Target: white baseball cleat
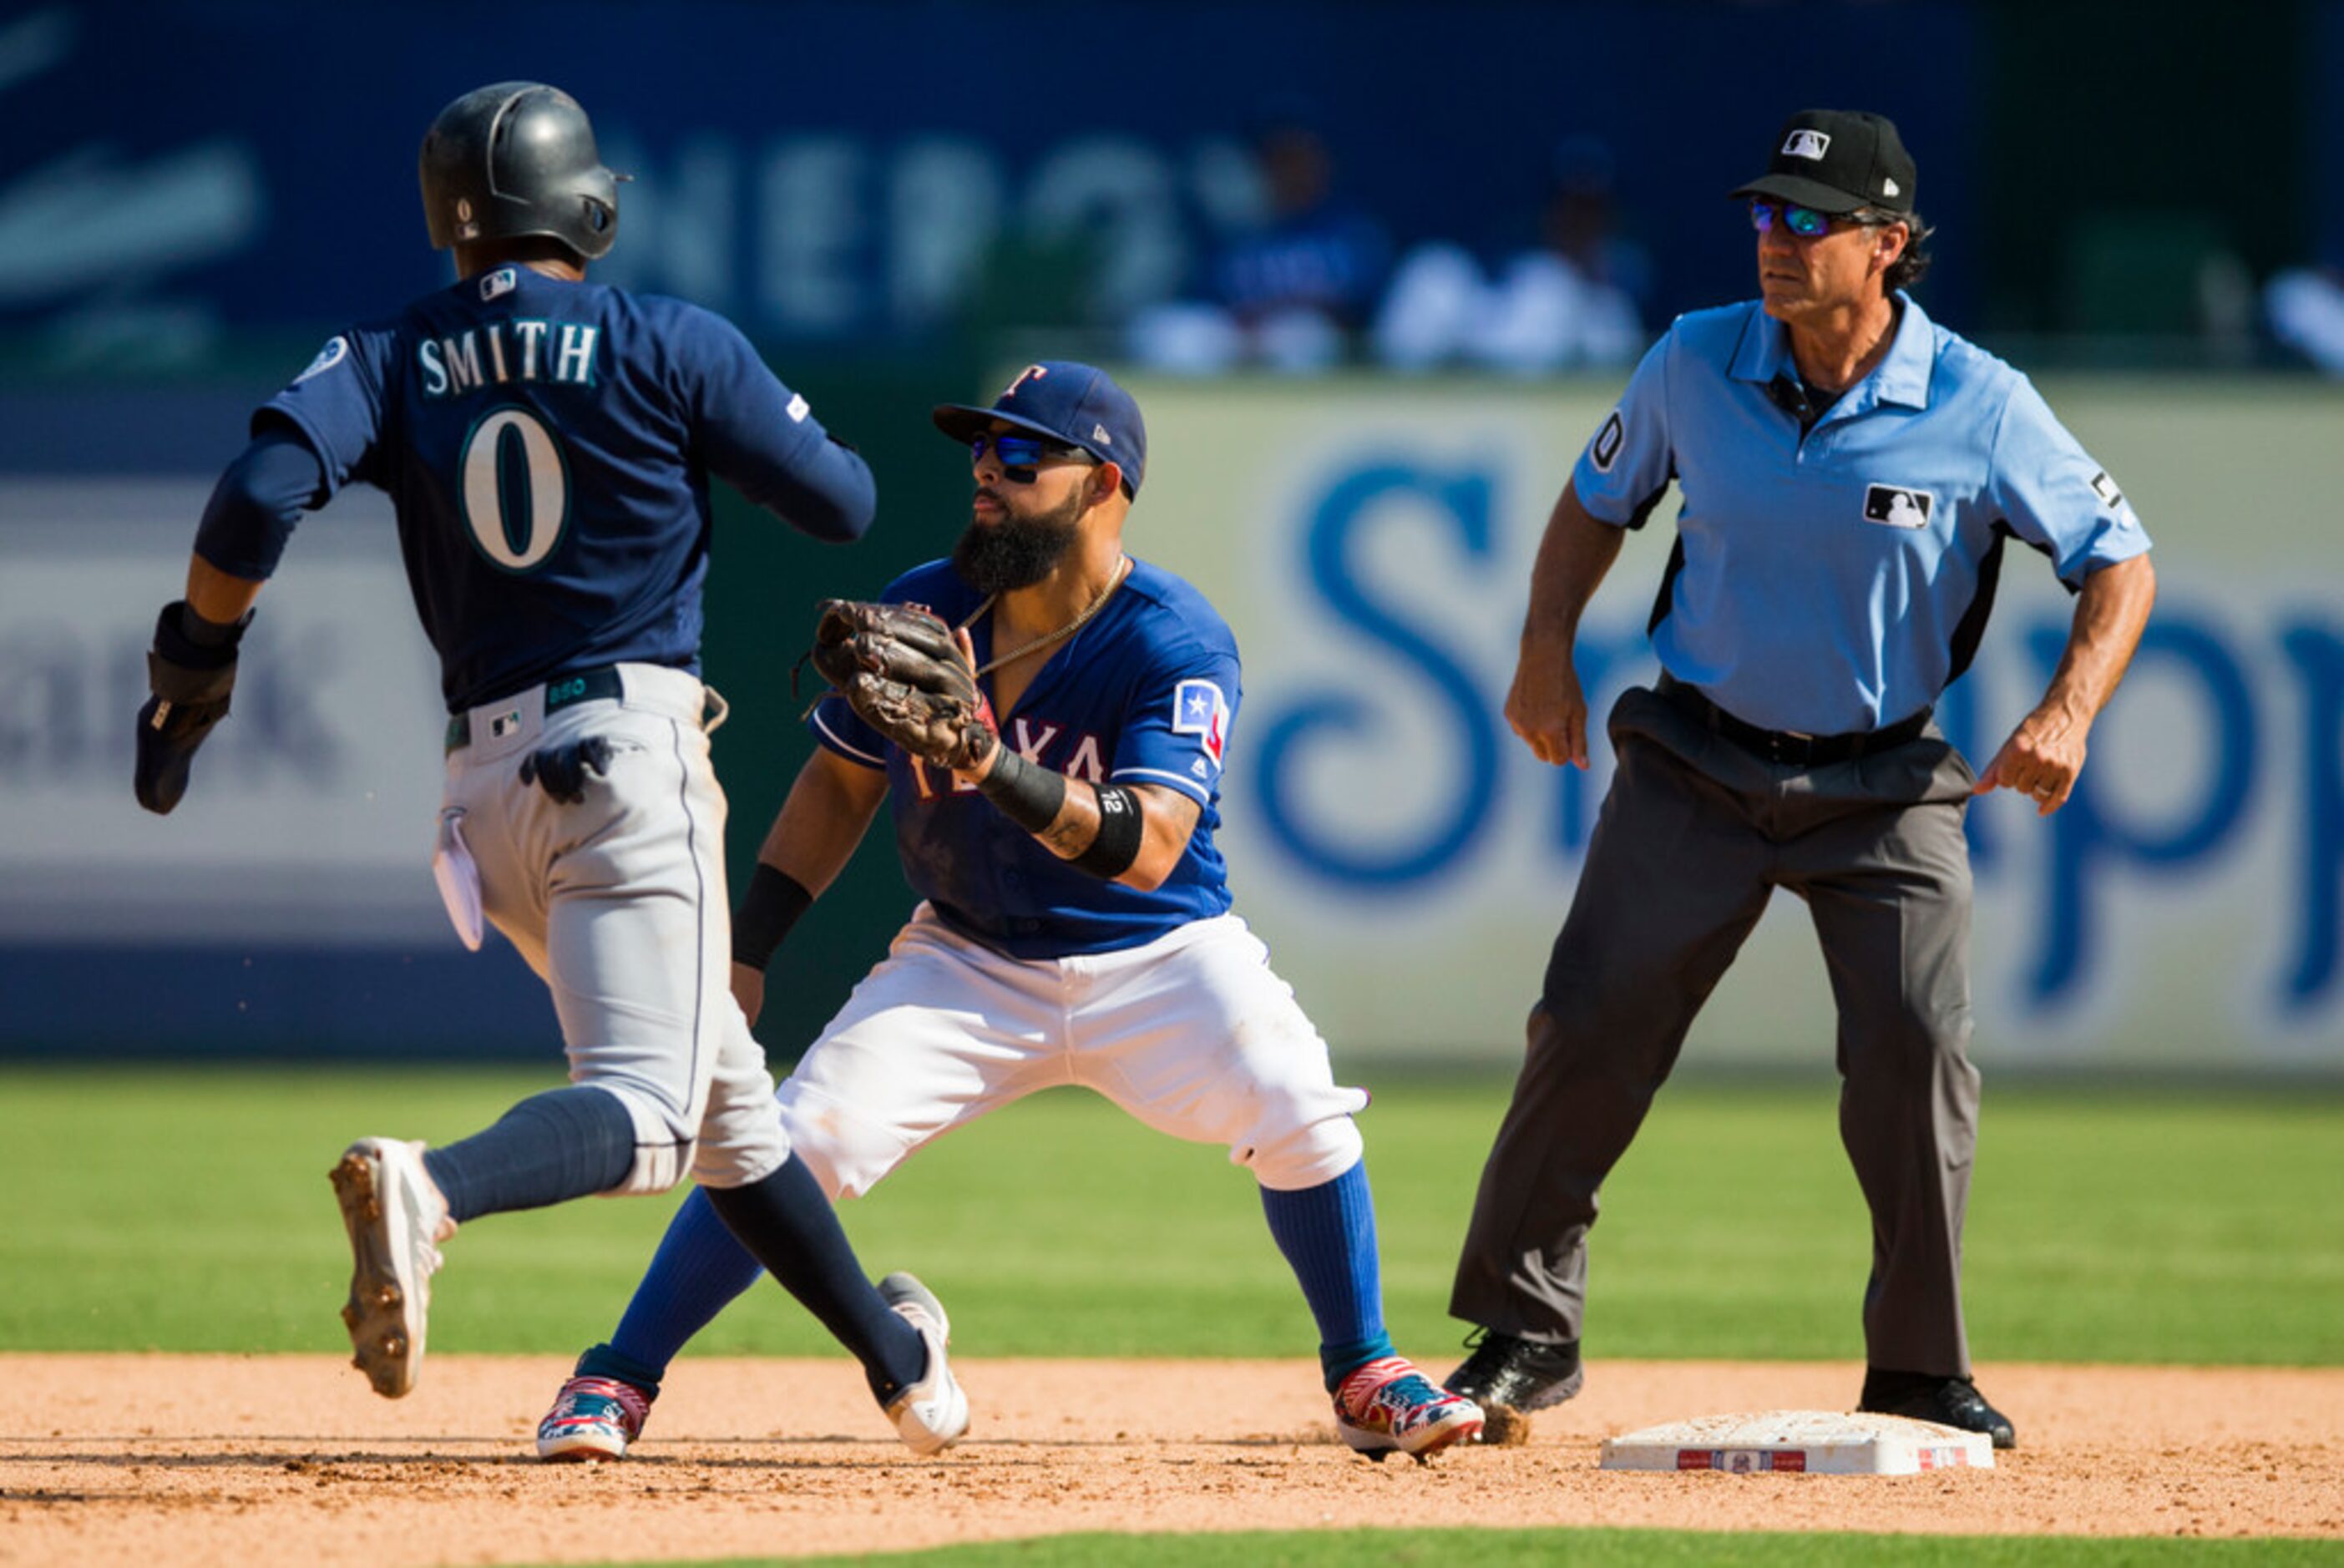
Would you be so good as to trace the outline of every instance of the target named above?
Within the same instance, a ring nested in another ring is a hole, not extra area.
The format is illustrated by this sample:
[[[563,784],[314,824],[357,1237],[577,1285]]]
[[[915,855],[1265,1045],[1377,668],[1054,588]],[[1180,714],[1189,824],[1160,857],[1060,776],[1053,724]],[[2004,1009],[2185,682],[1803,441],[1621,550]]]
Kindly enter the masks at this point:
[[[414,1388],[424,1351],[430,1278],[443,1261],[436,1244],[456,1230],[444,1200],[422,1164],[423,1143],[369,1138],[353,1143],[329,1174],[349,1234],[355,1263],[349,1298],[341,1312],[354,1349],[354,1366],[366,1372],[375,1391],[387,1398],[401,1398]]]
[[[969,1425],[968,1401],[950,1369],[947,1354],[950,1323],[937,1299],[912,1274],[896,1271],[881,1280],[876,1288],[883,1300],[918,1331],[927,1349],[927,1366],[921,1380],[902,1389],[885,1409],[905,1444],[921,1456],[936,1455],[960,1440]]]

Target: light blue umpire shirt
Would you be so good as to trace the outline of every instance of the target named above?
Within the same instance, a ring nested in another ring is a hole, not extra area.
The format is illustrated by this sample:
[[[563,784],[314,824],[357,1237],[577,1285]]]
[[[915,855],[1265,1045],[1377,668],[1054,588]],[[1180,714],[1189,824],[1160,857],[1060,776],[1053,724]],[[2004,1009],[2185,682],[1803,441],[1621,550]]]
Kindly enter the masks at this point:
[[[1652,642],[1664,669],[1739,718],[1767,728],[1828,735],[1890,725],[1930,705],[1970,661],[1990,610],[2005,539],[2013,536],[2047,554],[2072,592],[2095,570],[2147,551],[2151,543],[2135,511],[2021,373],[1933,321],[1900,290],[1901,319],[1889,353],[1803,436],[1800,418],[1775,400],[1798,381],[1785,329],[1755,301],[1681,316],[1641,361],[1618,408],[1600,428],[1574,470],[1575,494],[1591,516],[1613,526],[1640,527],[1673,480],[1682,497],[1678,541],[1653,613]]]

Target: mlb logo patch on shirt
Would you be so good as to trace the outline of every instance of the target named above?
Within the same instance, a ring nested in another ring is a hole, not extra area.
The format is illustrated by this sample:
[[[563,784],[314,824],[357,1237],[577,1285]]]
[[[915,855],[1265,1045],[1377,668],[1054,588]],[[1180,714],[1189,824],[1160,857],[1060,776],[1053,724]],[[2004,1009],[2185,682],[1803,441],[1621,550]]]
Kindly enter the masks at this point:
[[[1222,764],[1228,705],[1225,693],[1216,683],[1202,678],[1180,681],[1175,689],[1173,733],[1199,735],[1205,754],[1217,765]]]
[[[1927,526],[1934,509],[1934,496],[1928,491],[1876,484],[1867,487],[1864,507],[1864,515],[1866,521],[1893,527],[1918,530]]]

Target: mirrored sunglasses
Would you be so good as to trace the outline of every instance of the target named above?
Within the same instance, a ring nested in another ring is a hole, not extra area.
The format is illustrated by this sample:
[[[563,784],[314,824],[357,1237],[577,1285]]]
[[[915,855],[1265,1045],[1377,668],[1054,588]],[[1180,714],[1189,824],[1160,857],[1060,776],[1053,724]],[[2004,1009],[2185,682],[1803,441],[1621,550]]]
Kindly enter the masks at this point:
[[[1753,228],[1761,234],[1772,232],[1778,218],[1792,235],[1803,238],[1818,238],[1831,231],[1835,221],[1854,225],[1854,219],[1835,219],[1833,216],[1810,207],[1754,198],[1749,205]]]
[[[1045,461],[1078,460],[1096,465],[1099,460],[1079,447],[1029,436],[1008,434],[995,436],[989,432],[976,435],[970,443],[973,462],[982,462],[990,450],[1011,482],[1034,483],[1039,468]]]

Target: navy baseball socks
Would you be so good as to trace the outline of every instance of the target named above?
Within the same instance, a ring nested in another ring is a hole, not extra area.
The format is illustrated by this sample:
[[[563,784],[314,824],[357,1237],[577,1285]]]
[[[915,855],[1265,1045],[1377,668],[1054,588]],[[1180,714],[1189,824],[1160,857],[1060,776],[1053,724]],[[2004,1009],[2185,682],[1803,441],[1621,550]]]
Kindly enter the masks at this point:
[[[666,1367],[686,1342],[754,1282],[760,1272],[769,1272],[862,1363],[874,1397],[885,1406],[926,1371],[927,1351],[919,1332],[881,1298],[862,1269],[826,1197],[801,1160],[793,1158],[765,1179],[738,1189],[699,1188],[680,1206],[611,1341],[587,1351],[577,1365],[578,1375],[614,1379],[656,1395]]]
[[[631,1321],[647,1299],[670,1298],[668,1312],[654,1311],[646,1354],[619,1357],[631,1372],[663,1367],[673,1351],[754,1280],[761,1263],[862,1362],[874,1395],[884,1405],[923,1376],[928,1356],[919,1331],[884,1300],[863,1271],[827,1199],[801,1161],[792,1158],[763,1180],[732,1189],[701,1189],[683,1206],[629,1313]],[[534,1096],[518,1104],[488,1130],[423,1154],[423,1163],[458,1223],[492,1213],[542,1207],[610,1189],[623,1180],[634,1158],[635,1130],[624,1104],[603,1090],[575,1086]],[[606,1374],[656,1392],[657,1382],[614,1369]],[[675,1322],[685,1324],[670,1344],[667,1330]],[[671,1290],[653,1290],[666,1274]]]
[[[1328,1391],[1334,1391],[1353,1371],[1395,1353],[1382,1318],[1378,1239],[1372,1199],[1363,1159],[1338,1178],[1314,1188],[1288,1191],[1260,1189],[1263,1207],[1273,1237],[1293,1270],[1319,1330],[1322,1368]]]
[[[620,1459],[640,1436],[670,1362],[685,1344],[766,1271],[732,1228],[737,1223],[785,1251],[789,1261],[775,1275],[863,1363],[868,1385],[909,1445],[924,1455],[942,1451],[966,1430],[966,1403],[943,1359],[948,1329],[940,1305],[909,1276],[893,1275],[874,1289],[864,1276],[826,1199],[801,1161],[793,1158],[766,1180],[730,1193],[697,1189],[680,1206],[611,1341],[588,1349],[540,1424],[536,1448],[541,1459],[565,1461]],[[719,1205],[747,1211],[741,1219]]]
[[[590,1348],[576,1364],[577,1375],[617,1379],[655,1396],[667,1366],[684,1345],[756,1281],[763,1269],[735,1238],[703,1191],[695,1191],[680,1206],[611,1341]]]
[[[422,1163],[448,1202],[450,1217],[460,1223],[489,1214],[544,1207],[609,1190],[624,1180],[634,1158],[635,1134],[630,1112],[615,1096],[598,1088],[575,1086],[538,1094],[515,1105],[490,1128],[455,1143],[426,1150]]]
[[[702,1188],[692,1201],[704,1197],[737,1240],[863,1364],[873,1395],[884,1406],[924,1375],[929,1357],[921,1334],[883,1300],[860,1265],[825,1194],[801,1160],[793,1157],[763,1180],[733,1189]]]
[[[706,1194],[692,1190],[678,1209],[611,1342],[588,1350],[537,1426],[537,1457],[551,1461],[617,1461],[636,1442],[675,1354],[765,1271],[722,1221]]]

